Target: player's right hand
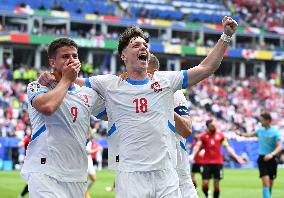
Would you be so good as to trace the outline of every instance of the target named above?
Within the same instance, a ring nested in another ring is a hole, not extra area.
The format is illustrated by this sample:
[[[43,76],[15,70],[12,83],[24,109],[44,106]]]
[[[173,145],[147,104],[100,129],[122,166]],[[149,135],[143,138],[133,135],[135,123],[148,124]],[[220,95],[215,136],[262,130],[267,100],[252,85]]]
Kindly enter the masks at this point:
[[[189,155],[188,159],[191,164],[194,160],[194,156],[193,155]]]
[[[55,77],[51,72],[46,71],[42,73],[41,73],[38,80],[39,84],[41,84],[41,85],[49,87],[50,86],[55,82],[56,82],[56,78]]]
[[[222,24],[224,28],[224,33],[229,36],[231,36],[235,33],[238,26],[238,23],[233,19],[231,17],[225,16],[222,20]]]
[[[239,157],[236,159],[239,164],[245,164],[247,162],[241,157]]]
[[[62,70],[62,78],[63,78],[68,81],[73,82],[75,81],[78,76],[79,70],[80,72],[81,65],[80,61],[77,59],[71,62],[67,61],[64,66]]]

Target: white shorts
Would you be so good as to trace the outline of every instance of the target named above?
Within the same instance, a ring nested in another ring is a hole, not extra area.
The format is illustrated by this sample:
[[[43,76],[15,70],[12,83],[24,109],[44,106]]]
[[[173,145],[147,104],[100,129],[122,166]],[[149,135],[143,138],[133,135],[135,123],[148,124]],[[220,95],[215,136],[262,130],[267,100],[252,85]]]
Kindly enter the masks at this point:
[[[179,186],[182,196],[182,198],[198,198],[197,192],[195,187],[192,181],[190,174],[190,170],[186,171],[185,170],[177,169],[177,171],[179,179]]]
[[[125,172],[117,171],[116,184],[116,198],[139,198],[143,197],[152,198],[161,198],[159,197],[168,198],[181,198],[179,187],[179,183],[177,173],[175,169],[170,170],[160,170],[152,171],[130,172]]]
[[[30,173],[28,179],[28,183],[29,197],[32,198],[84,198],[86,190],[86,183],[84,182],[63,182],[59,181],[52,177],[39,173]]]
[[[96,173],[96,168],[93,164],[93,162],[92,158],[89,159],[88,157],[88,174],[91,175],[95,175]]]

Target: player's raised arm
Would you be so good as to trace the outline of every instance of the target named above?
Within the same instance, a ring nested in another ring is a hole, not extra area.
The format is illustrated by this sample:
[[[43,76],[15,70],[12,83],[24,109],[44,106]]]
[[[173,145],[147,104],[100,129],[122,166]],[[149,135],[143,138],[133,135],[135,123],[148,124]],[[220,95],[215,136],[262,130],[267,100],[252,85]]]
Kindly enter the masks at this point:
[[[214,48],[212,50],[208,55],[199,65],[188,70],[188,80],[189,78],[188,85],[190,86],[194,85],[214,73],[219,67],[223,58],[224,54],[226,50],[230,44],[231,40],[231,36],[234,34],[238,25],[237,22],[230,17],[225,16],[222,21],[222,24],[224,28],[224,31],[221,37],[218,41]]]

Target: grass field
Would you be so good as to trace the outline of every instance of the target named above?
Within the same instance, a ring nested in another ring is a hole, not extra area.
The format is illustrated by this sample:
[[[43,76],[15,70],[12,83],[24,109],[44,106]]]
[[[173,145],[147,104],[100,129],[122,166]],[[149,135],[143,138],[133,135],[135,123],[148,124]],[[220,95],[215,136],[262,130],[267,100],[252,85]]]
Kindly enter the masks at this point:
[[[262,198],[261,189],[261,182],[258,178],[258,169],[225,169],[225,179],[221,181],[221,193],[220,198]],[[3,172],[5,171],[0,171],[0,198],[16,198],[24,186],[26,181],[20,178],[19,172],[15,171]],[[94,185],[91,190],[91,194],[92,198],[113,198],[115,193],[105,192],[105,187],[112,184],[114,180],[114,172],[107,170],[102,170],[97,173],[98,180]],[[278,176],[275,182],[273,190],[272,198],[284,198],[284,169],[278,169]],[[202,198],[203,194],[199,192],[200,198]],[[199,184],[200,186],[200,176],[198,176]],[[212,190],[212,185],[210,187]]]

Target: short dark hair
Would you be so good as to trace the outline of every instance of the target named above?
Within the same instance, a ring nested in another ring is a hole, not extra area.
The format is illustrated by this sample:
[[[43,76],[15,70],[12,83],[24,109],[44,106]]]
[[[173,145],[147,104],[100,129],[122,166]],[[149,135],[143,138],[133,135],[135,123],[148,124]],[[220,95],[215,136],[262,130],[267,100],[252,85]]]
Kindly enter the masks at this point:
[[[147,37],[144,33],[142,29],[141,29],[137,26],[130,26],[120,35],[118,47],[118,52],[121,57],[122,52],[128,45],[131,39],[135,37],[139,37],[143,38],[146,42],[147,44],[149,41],[149,37]]]
[[[211,119],[209,120],[207,120],[206,123],[206,127],[207,127],[214,121]]]
[[[159,70],[160,66],[159,60],[158,59],[155,55],[151,53],[150,55],[149,66],[148,64],[148,69],[155,69]]]
[[[48,52],[48,57],[51,58],[56,54],[57,49],[65,46],[77,48],[75,49],[78,49],[78,44],[77,46],[76,42],[69,38],[58,38],[54,40],[48,45],[47,54]]]
[[[272,121],[272,118],[270,114],[266,112],[264,114],[263,112],[260,116],[264,118],[265,120]]]

